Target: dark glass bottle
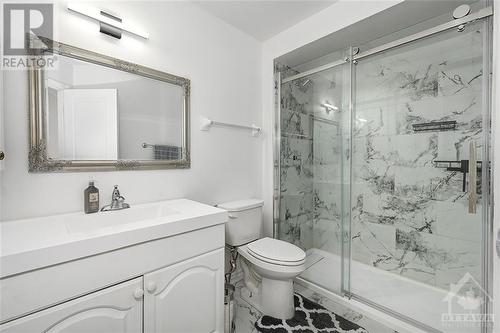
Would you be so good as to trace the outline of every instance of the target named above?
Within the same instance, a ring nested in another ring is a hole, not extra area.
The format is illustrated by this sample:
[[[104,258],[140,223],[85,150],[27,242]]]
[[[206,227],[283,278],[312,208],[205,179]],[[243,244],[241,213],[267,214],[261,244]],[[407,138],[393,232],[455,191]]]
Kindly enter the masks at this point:
[[[84,210],[86,214],[98,212],[99,210],[99,191],[94,185],[94,181],[90,181],[88,186],[84,191]]]

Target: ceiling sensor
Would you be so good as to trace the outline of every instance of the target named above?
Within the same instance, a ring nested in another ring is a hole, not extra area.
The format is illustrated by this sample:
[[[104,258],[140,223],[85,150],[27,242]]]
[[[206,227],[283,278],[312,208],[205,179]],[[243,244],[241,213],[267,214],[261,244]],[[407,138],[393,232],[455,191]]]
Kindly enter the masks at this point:
[[[464,17],[468,15],[469,14],[471,9],[469,5],[465,4],[458,6],[453,12],[453,18],[455,19],[459,19]]]

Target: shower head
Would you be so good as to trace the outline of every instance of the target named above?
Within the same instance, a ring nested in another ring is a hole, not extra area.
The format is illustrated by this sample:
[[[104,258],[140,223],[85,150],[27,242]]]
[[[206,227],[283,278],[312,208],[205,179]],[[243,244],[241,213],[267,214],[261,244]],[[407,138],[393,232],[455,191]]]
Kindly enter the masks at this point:
[[[326,102],[321,104],[322,107],[325,108],[326,112],[329,113],[331,111],[339,111],[339,108],[337,106],[330,104],[327,100]]]
[[[301,80],[300,80],[295,83],[299,90],[303,92],[304,93],[308,91],[312,86],[314,83],[310,79],[306,78],[305,78]]]

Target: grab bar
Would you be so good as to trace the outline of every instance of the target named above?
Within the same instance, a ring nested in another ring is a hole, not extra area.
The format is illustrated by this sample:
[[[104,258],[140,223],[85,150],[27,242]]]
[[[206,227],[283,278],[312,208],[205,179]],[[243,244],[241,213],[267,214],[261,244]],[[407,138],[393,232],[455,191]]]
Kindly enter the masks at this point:
[[[476,214],[477,198],[477,153],[475,141],[471,139],[469,146],[469,155],[470,153],[469,162],[469,185],[468,206],[468,210],[470,214]]]

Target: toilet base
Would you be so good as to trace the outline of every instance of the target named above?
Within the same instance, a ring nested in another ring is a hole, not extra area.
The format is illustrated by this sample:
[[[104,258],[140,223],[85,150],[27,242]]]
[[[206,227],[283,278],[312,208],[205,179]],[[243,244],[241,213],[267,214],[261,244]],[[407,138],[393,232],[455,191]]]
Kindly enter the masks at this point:
[[[263,277],[261,284],[261,298],[263,313],[272,317],[282,319],[289,319],[295,316],[294,296],[293,280],[276,280],[268,279]]]
[[[242,287],[240,291],[240,297],[264,315],[267,315],[275,318],[284,319],[291,319],[295,314],[294,297],[293,280],[288,281],[274,280],[263,278],[259,288],[259,293],[252,292],[246,287]]]

